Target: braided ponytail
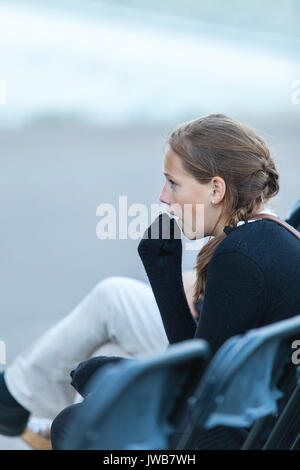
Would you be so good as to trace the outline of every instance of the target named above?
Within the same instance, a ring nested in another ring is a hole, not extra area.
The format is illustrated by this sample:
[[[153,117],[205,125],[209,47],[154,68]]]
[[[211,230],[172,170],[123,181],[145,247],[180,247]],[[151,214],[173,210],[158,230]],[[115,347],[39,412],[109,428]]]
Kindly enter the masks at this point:
[[[264,192],[264,196],[266,200],[278,194],[279,190],[279,175],[277,170],[276,169],[273,161],[270,161],[266,169],[266,170],[268,177],[266,185]]]

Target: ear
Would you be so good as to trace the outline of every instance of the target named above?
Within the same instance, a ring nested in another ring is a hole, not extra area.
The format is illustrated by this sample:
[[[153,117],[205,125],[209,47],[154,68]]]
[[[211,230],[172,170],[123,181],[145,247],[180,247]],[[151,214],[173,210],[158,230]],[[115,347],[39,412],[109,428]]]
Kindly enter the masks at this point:
[[[223,200],[225,195],[226,189],[226,184],[223,178],[222,178],[218,176],[214,176],[211,181],[211,191],[210,195],[211,199],[211,203],[214,205],[220,204]]]

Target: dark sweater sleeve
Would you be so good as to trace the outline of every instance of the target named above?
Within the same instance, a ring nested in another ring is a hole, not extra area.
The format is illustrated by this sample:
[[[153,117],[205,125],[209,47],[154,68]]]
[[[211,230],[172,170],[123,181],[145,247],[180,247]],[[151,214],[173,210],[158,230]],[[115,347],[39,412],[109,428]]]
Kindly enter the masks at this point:
[[[170,220],[168,214],[161,214],[147,230],[138,247],[138,252],[144,266],[161,315],[162,321],[170,344],[180,342],[194,337],[197,324],[191,313],[184,290],[182,275],[182,248],[181,233],[179,228],[174,219]],[[162,228],[165,224],[170,224],[170,233],[169,237],[164,237]],[[160,227],[160,237],[156,238],[152,238],[152,234]]]
[[[196,331],[195,337],[207,340],[211,347],[213,355],[219,348],[229,337],[240,334],[244,334],[247,330],[259,327],[262,321],[267,302],[265,281],[263,273],[258,265],[252,260],[244,254],[234,251],[217,254],[211,261],[208,267],[207,274],[205,294],[201,314]]]

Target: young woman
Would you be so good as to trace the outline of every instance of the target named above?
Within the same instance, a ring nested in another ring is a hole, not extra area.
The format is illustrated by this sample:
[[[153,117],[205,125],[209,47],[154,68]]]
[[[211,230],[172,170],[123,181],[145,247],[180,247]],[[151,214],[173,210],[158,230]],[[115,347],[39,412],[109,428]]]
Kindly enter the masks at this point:
[[[169,212],[179,217],[178,224],[189,239],[203,236],[214,236],[198,254],[196,267],[197,277],[194,294],[194,302],[201,301],[202,309],[197,327],[185,304],[179,266],[181,261],[181,240],[174,239],[167,255],[160,256],[155,247],[155,240],[142,240],[139,251],[153,288],[170,344],[193,336],[206,339],[211,346],[213,353],[231,336],[299,314],[300,310],[300,258],[299,241],[287,230],[273,221],[261,219],[249,220],[256,214],[263,212],[265,203],[279,192],[279,176],[269,150],[264,141],[249,129],[226,116],[219,114],[201,118],[182,124],[170,134],[165,156],[164,171],[167,180],[159,199],[168,205]],[[197,218],[197,204],[201,204],[204,210],[204,219]],[[192,210],[186,218],[184,208],[185,204],[191,204]],[[162,293],[170,291],[172,284],[172,294],[165,303]],[[181,305],[180,315],[176,310],[175,305]],[[161,276],[154,272],[159,268]]]
[[[168,207],[168,212],[178,217],[178,225],[187,237],[193,239],[209,236],[213,237],[198,254],[196,268],[197,278],[194,291],[194,302],[201,302],[201,311],[198,325],[193,317],[185,297],[181,273],[181,240],[176,234],[176,223],[171,219],[171,237],[164,239],[163,234],[157,239],[151,238],[151,233],[163,230],[167,215],[162,215],[150,226],[138,248],[154,294],[170,344],[195,337],[208,340],[213,355],[229,337],[300,314],[300,259],[299,240],[285,228],[273,221],[253,218],[263,211],[265,203],[279,192],[279,176],[268,148],[264,141],[249,129],[224,115],[219,114],[203,117],[180,125],[169,136],[165,153],[164,172],[166,179],[160,198]],[[240,449],[247,434],[247,430],[218,427],[208,431],[199,433],[198,449]],[[54,445],[59,445],[59,435],[65,428],[69,416],[76,412],[76,406],[63,411],[53,423],[52,432]],[[73,383],[79,390],[97,365],[97,358],[90,369],[83,363],[73,375]],[[200,208],[204,213],[204,217],[197,217]],[[188,204],[191,210],[185,211]]]
[[[298,285],[300,274],[300,256],[298,240],[285,229],[276,223],[262,219],[251,221],[251,217],[263,211],[265,203],[279,192],[279,176],[265,142],[251,130],[226,116],[218,114],[206,116],[178,126],[169,136],[166,149],[164,168],[166,179],[160,198],[168,207],[168,211],[179,218],[178,225],[187,237],[193,239],[208,236],[213,237],[200,251],[197,258],[194,300],[200,313],[198,323],[192,315],[183,287],[181,269],[181,240],[175,237],[168,240],[143,239],[139,246],[139,252],[145,267],[152,289],[137,281],[116,278],[112,281],[105,281],[69,316],[6,370],[6,382],[11,393],[27,410],[35,409],[41,417],[46,408],[53,415],[53,403],[46,400],[51,390],[52,401],[61,405],[67,400],[62,392],[55,394],[60,379],[65,381],[74,365],[89,356],[102,341],[113,339],[129,352],[126,357],[137,357],[139,352],[164,350],[169,344],[195,337],[207,339],[213,353],[231,336],[298,314],[300,310],[300,292]],[[245,437],[243,430],[224,435],[224,429],[218,429],[199,437],[199,448],[239,448]],[[97,367],[106,361],[102,358],[93,358],[77,368],[73,374],[73,384],[79,391]],[[56,444],[65,425],[64,410],[53,423],[53,438]],[[46,380],[51,365],[57,372],[56,381]],[[92,312],[92,321],[79,323],[84,317],[83,313]],[[76,322],[76,339],[68,340]],[[197,218],[199,207],[204,211],[204,218]],[[189,203],[191,212],[183,210]],[[59,350],[67,342],[70,347]],[[177,230],[172,218],[172,229]]]

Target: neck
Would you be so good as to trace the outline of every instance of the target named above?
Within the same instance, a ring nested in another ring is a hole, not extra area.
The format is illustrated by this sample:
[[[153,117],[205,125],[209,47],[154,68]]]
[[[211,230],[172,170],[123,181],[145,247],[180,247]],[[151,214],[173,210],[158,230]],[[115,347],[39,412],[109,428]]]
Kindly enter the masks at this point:
[[[217,225],[214,231],[213,236],[218,236],[222,234],[225,226],[228,225],[229,221],[229,217],[223,216]],[[255,212],[256,214],[264,211],[265,209],[263,204],[261,204],[257,209]]]
[[[221,219],[214,230],[213,234],[211,235],[215,236],[218,236],[222,234],[225,226],[228,225],[228,217],[222,217]]]

